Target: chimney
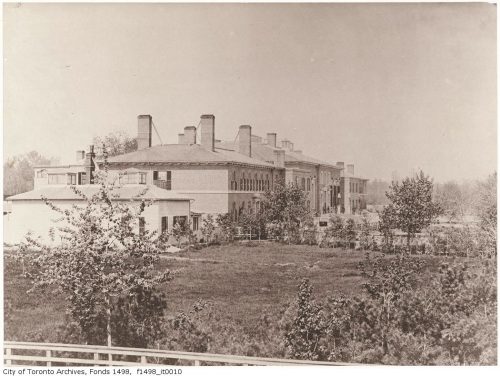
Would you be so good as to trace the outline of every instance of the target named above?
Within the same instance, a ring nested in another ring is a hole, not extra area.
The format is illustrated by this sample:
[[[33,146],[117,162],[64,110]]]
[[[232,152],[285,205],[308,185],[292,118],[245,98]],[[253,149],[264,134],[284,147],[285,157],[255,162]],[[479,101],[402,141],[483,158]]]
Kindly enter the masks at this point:
[[[194,126],[188,126],[184,128],[184,140],[186,144],[196,144],[196,127]]]
[[[284,149],[291,151],[293,151],[293,143],[290,141],[286,139],[285,139],[281,141],[282,147]]]
[[[347,172],[350,176],[354,176],[354,164],[348,164],[347,167]]]
[[[94,159],[95,155],[94,151],[94,147],[95,146],[91,145],[89,147],[89,151],[86,155],[85,166],[86,180],[86,184],[94,184],[94,174],[95,168]]]
[[[252,156],[251,149],[251,126],[249,125],[241,125],[239,128],[239,140],[238,149],[239,153],[247,156],[250,157]]]
[[[215,116],[210,114],[206,115],[202,115],[200,120],[201,134],[201,146],[210,151],[214,151],[215,135]]]
[[[276,148],[277,133],[267,133],[267,144],[272,147],[275,148]]]
[[[276,167],[285,167],[285,151],[282,149],[277,149],[279,150],[274,150],[274,163]]]
[[[338,167],[344,169],[344,162],[337,162],[336,165]]]
[[[178,136],[178,144],[183,144],[187,143],[185,141],[185,135],[183,133],[179,133]]]
[[[152,143],[152,119],[151,115],[138,115],[138,130],[137,143],[138,147],[136,148],[139,150],[151,147]]]
[[[83,159],[85,158],[85,151],[83,150],[77,150],[76,153],[76,161],[79,162]]]

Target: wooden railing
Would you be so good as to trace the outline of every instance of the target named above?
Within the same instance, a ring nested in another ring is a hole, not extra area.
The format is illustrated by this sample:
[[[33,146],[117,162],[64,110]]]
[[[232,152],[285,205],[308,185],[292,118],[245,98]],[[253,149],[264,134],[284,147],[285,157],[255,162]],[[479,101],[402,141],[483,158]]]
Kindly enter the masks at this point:
[[[17,342],[4,342],[4,365],[9,366],[20,366],[24,365],[41,366],[144,366],[179,365],[211,365],[215,364],[230,365],[247,365],[274,366],[278,365],[291,366],[311,366],[320,365],[327,366],[354,365],[350,363],[340,363],[298,360],[255,357],[202,353],[198,353],[132,348],[80,345],[45,343]]]

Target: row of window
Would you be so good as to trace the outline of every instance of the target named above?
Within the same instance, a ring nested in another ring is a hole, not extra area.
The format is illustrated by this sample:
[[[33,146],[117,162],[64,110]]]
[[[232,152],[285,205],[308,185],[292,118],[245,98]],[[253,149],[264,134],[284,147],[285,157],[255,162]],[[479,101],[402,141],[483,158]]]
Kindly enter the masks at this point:
[[[299,177],[295,177],[295,184],[298,188],[299,186],[303,191],[307,191],[307,192],[311,191],[311,179],[309,178],[301,178],[299,181]]]
[[[168,216],[162,216],[161,218],[160,233],[163,234],[168,231]],[[183,224],[187,222],[187,216],[173,216],[173,227],[178,223]],[[145,232],[146,221],[144,217],[139,217],[139,232],[142,236]],[[192,217],[192,227],[193,231],[199,230],[199,217]]]
[[[242,202],[239,207],[238,209],[236,206],[236,202],[232,202],[232,208],[231,213],[233,220],[237,220],[243,213],[252,214],[253,214],[255,209],[255,213],[259,213],[263,210],[262,209],[260,201],[256,201],[254,206],[252,203],[252,201],[248,201],[248,203]]]
[[[350,192],[353,193],[363,193],[364,184],[362,183],[354,182],[350,182]]]
[[[251,173],[245,174],[243,172],[238,182],[236,171],[233,171],[231,176],[230,187],[231,190],[250,191],[264,191],[270,189],[270,181],[269,176],[266,172],[265,176],[262,172],[260,175],[255,172],[253,178]]]
[[[48,174],[48,184],[55,185],[71,185],[84,184],[86,173],[72,173],[66,174]],[[47,174],[40,171],[37,172],[37,177],[47,177]]]

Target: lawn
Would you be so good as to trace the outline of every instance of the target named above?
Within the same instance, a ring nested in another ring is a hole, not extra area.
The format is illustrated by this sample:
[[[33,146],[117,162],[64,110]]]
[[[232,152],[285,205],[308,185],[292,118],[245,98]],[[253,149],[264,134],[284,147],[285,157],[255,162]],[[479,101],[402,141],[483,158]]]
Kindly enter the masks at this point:
[[[262,243],[254,246],[248,246],[243,244],[218,246],[161,256],[161,267],[174,271],[174,279],[164,287],[169,300],[168,315],[188,310],[199,299],[210,301],[222,315],[247,328],[251,328],[258,324],[260,318],[264,312],[273,317],[278,317],[281,308],[296,297],[297,286],[302,278],[309,278],[314,287],[315,298],[321,299],[341,292],[349,295],[361,293],[362,278],[356,267],[365,256],[365,252],[349,250],[331,249],[323,249],[316,246],[291,246],[274,243]],[[11,258],[5,257],[4,288],[6,313],[5,324],[5,336],[7,340],[46,341],[57,341],[57,328],[63,323],[64,301],[61,296],[37,293],[30,295],[25,293],[30,287],[27,280],[20,276],[21,268]],[[427,273],[436,271],[439,259],[435,257],[429,257]]]

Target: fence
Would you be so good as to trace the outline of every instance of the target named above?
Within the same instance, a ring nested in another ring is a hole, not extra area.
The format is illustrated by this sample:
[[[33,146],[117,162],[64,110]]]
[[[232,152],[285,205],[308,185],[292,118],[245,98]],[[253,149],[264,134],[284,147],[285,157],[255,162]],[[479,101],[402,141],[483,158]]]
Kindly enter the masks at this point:
[[[289,366],[331,366],[354,365],[350,363],[340,363],[254,357],[203,353],[198,353],[131,348],[82,345],[20,342],[4,342],[4,362],[6,366],[20,366],[24,365],[39,366],[108,366],[159,366],[167,364],[176,365],[203,365],[220,364],[224,365]]]

